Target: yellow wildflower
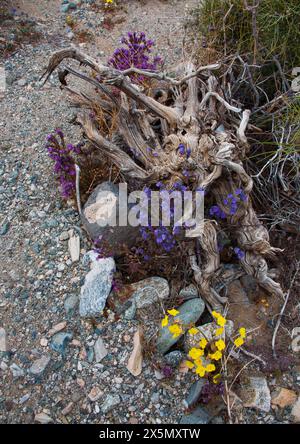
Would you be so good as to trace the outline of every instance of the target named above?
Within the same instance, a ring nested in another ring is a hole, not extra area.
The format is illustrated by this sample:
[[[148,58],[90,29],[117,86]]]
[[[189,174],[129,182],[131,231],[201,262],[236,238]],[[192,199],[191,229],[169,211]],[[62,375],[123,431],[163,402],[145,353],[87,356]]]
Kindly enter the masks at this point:
[[[190,335],[196,335],[199,331],[197,328],[193,327],[189,329],[188,332]]]
[[[194,360],[195,365],[198,366],[202,366],[202,359],[200,358],[198,358]]]
[[[174,324],[169,327],[169,331],[173,334],[173,338],[176,338],[182,334],[183,332],[182,328],[178,324]]]
[[[213,376],[213,382],[214,384],[218,384],[220,380],[221,376],[221,374],[219,373]]]
[[[211,354],[209,354],[209,358],[217,361],[221,359],[222,355],[222,354],[218,349],[215,353]]]
[[[240,336],[243,340],[246,336],[246,329],[243,327],[239,329]]]
[[[186,368],[187,366],[190,370],[191,369],[194,367],[194,363],[190,361],[186,360],[188,361],[185,361]]]
[[[216,368],[214,364],[208,364],[206,367],[206,371],[208,372],[212,372],[215,371]]]
[[[200,348],[204,349],[206,346],[208,342],[205,338],[202,338],[199,343]]]
[[[236,347],[241,347],[239,346],[243,345],[244,341],[242,337],[239,337],[235,339],[234,342],[234,343]]]
[[[216,340],[215,345],[219,351],[221,351],[225,349],[225,342],[221,339],[217,341]]]
[[[179,314],[179,311],[175,309],[170,309],[172,310],[168,310],[168,312],[171,316],[175,316]]]
[[[164,327],[168,325],[169,319],[167,315],[163,318],[163,319],[161,323],[161,326]]]
[[[212,311],[212,316],[217,319],[220,317],[218,316],[222,316],[220,314],[215,311]]]
[[[215,332],[215,335],[218,336],[222,335],[224,331],[224,327],[222,327],[218,328]]]
[[[195,348],[194,346],[189,352],[188,354],[191,358],[195,360],[202,356],[203,356],[204,352],[203,350]]]
[[[223,316],[220,315],[217,319],[216,323],[217,321],[217,323],[220,327],[224,327],[227,321],[226,320]]]
[[[197,375],[198,374],[201,378],[202,377],[204,376],[206,371],[205,367],[201,366],[198,366],[195,371]]]

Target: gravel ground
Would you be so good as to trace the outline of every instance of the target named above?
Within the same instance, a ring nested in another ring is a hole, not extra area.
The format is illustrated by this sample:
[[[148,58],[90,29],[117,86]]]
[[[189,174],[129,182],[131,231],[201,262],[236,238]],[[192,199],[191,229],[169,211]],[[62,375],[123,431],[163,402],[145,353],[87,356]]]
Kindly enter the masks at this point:
[[[45,136],[57,126],[61,127],[71,143],[79,141],[78,129],[70,124],[72,114],[65,101],[55,74],[45,86],[40,87],[39,78],[52,51],[75,44],[92,55],[106,59],[117,44],[120,36],[130,29],[142,30],[155,39],[160,52],[170,64],[180,59],[185,6],[193,6],[197,1],[128,1],[127,10],[120,10],[115,17],[115,26],[111,29],[103,26],[103,13],[95,10],[91,1],[67,13],[92,35],[89,42],[82,41],[66,24],[66,14],[61,12],[62,1],[37,1],[13,2],[20,6],[14,19],[18,23],[20,11],[27,13],[41,34],[41,39],[21,47],[0,63],[5,68],[7,87],[0,100],[2,115],[0,126],[0,258],[2,266],[0,270],[0,326],[5,328],[7,340],[6,351],[0,349],[0,423],[52,422],[57,423],[178,423],[185,410],[182,403],[192,379],[184,373],[176,372],[172,378],[165,379],[149,360],[144,359],[142,375],[133,377],[125,368],[133,346],[133,336],[139,324],[138,320],[126,321],[114,317],[113,312],[95,326],[80,319],[77,306],[79,291],[89,267],[84,255],[91,247],[81,227],[77,212],[62,202],[51,172],[52,167],[44,148]],[[68,233],[71,228],[80,236],[81,245],[80,261],[72,263],[68,248]],[[257,414],[251,411],[243,422],[288,422],[288,415],[277,419],[271,414]],[[94,346],[100,335],[109,353],[100,363],[95,363]],[[53,350],[53,327],[63,333],[70,342],[56,345],[57,351]],[[286,387],[299,382],[296,376],[285,381]],[[214,422],[224,422],[219,415]],[[155,320],[144,317],[145,323]]]

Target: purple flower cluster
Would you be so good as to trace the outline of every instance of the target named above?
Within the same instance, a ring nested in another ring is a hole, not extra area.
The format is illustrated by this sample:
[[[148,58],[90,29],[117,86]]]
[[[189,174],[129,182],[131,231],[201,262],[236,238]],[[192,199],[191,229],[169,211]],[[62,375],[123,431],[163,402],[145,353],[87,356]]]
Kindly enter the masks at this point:
[[[154,41],[146,38],[145,32],[129,32],[126,37],[121,38],[121,43],[126,46],[116,49],[113,54],[113,57],[109,59],[108,64],[121,71],[134,67],[143,70],[156,71],[163,63],[161,57],[157,56],[151,59],[149,55],[151,52],[154,45]],[[130,78],[137,83],[141,83],[145,80],[144,76],[134,75]]]
[[[227,195],[227,197],[223,200],[223,204],[227,207],[229,216],[230,215],[234,215],[237,211],[239,202],[243,201],[243,202],[247,200],[247,197],[243,190],[239,188],[234,191],[234,194],[231,193]],[[209,212],[210,216],[216,217],[222,219],[226,219],[226,214],[218,205],[214,205],[210,208]]]
[[[75,146],[71,144],[65,144],[64,134],[61,129],[57,128],[55,131],[55,134],[49,134],[47,137],[47,143],[46,147],[48,152],[49,157],[54,161],[54,172],[57,176],[60,184],[62,196],[63,198],[67,199],[72,196],[75,190],[75,177],[76,173],[75,168],[75,163],[73,155],[81,153],[81,143]]]
[[[236,248],[235,246],[234,251],[238,259],[241,260],[245,257],[245,255],[244,251],[237,247]]]
[[[191,155],[191,148],[186,148],[184,144],[179,144],[178,148],[177,149],[180,155],[182,156],[186,155],[187,160]]]
[[[174,225],[172,227],[172,220],[174,217],[174,207],[169,204],[169,200],[164,199],[164,192],[169,194],[177,192],[181,195],[187,188],[181,181],[178,181],[173,184],[172,188],[167,190],[163,182],[160,181],[156,183],[156,187],[160,190],[160,213],[170,217],[171,227],[163,226],[161,221],[159,226],[155,227],[152,227],[148,218],[147,212],[144,219],[143,214],[140,215],[140,219],[144,226],[140,227],[141,238],[145,241],[155,240],[153,241],[166,252],[170,252],[177,244],[176,237],[181,231],[181,227]],[[151,188],[145,188],[144,191],[148,197],[148,203],[151,203]]]

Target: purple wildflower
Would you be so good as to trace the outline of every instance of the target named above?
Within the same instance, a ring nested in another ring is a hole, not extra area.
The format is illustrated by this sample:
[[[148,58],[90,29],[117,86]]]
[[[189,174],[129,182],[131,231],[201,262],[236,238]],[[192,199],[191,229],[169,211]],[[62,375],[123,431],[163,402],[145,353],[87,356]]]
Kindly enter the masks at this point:
[[[134,67],[143,70],[156,71],[161,66],[163,62],[161,58],[157,56],[152,59],[149,56],[152,51],[152,47],[154,46],[154,41],[149,39],[147,40],[144,32],[129,32],[126,37],[122,37],[121,44],[125,45],[124,47],[118,48],[114,51],[113,56],[109,59],[108,64],[121,71]],[[133,73],[130,77],[135,83],[142,83],[145,81],[145,77]]]
[[[244,251],[237,247],[236,248],[235,246],[234,251],[236,255],[239,260],[243,259],[245,256],[245,255]]]

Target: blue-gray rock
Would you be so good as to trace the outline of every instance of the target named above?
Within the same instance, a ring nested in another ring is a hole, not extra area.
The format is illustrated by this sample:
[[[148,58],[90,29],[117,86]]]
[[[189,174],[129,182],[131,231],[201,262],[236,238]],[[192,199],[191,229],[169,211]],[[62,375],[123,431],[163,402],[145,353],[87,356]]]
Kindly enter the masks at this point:
[[[174,321],[178,321],[182,326],[188,326],[191,324],[196,323],[202,314],[205,308],[205,304],[201,298],[196,298],[187,301],[176,310],[180,311],[178,315],[174,317]],[[164,354],[178,341],[182,334],[174,339],[173,336],[170,332],[167,326],[161,328],[157,342],[157,349],[160,354]]]
[[[117,292],[112,291],[109,298],[110,302],[114,306],[117,313],[120,314],[126,312],[129,317],[134,315],[134,308],[139,309],[148,307],[154,304],[160,305],[160,302],[168,298],[170,291],[168,282],[166,279],[159,277],[150,277],[134,283],[122,286],[122,288]]]
[[[183,402],[184,405],[186,409],[191,407],[195,405],[199,399],[201,394],[202,389],[205,384],[206,380],[202,379],[199,379],[193,383],[188,391],[187,395]]]
[[[127,320],[133,320],[136,314],[136,310],[137,310],[136,304],[134,300],[132,300],[130,305],[126,310],[124,313],[124,318]]]
[[[101,337],[99,337],[95,343],[94,348],[95,356],[95,360],[97,363],[101,362],[104,357],[107,356],[108,352],[105,347],[104,343]]]
[[[37,376],[39,376],[43,374],[43,373],[46,369],[51,359],[49,355],[43,355],[42,357],[33,362],[32,366],[29,368],[29,372],[34,375]]]
[[[79,297],[76,295],[71,295],[67,297],[64,302],[64,306],[67,316],[71,316],[74,312],[76,308],[79,303]]]
[[[178,367],[181,361],[183,360],[184,356],[183,352],[182,352],[179,350],[175,350],[168,353],[164,356],[164,359],[166,363],[167,364],[174,368]]]
[[[14,378],[16,378],[16,379],[24,376],[25,374],[24,370],[16,364],[14,362],[11,366],[10,364],[10,369],[12,373]]]
[[[102,258],[97,260],[95,255],[91,265],[91,269],[86,276],[84,284],[81,288],[79,311],[81,317],[91,317],[100,316],[105,306],[107,298],[111,290],[115,267],[115,262],[113,258]]]
[[[184,299],[190,299],[197,298],[199,295],[198,291],[195,285],[191,284],[189,286],[182,289],[179,293],[179,297],[183,298]]]
[[[159,277],[150,277],[138,282],[131,285],[133,292],[130,298],[135,301],[136,306],[138,309],[147,307],[160,300],[162,301],[168,298],[170,292],[169,287],[168,281],[166,279]]]
[[[120,226],[119,221],[119,211],[123,205],[126,206],[123,211],[127,212],[133,205],[133,204],[127,206],[127,200],[122,198],[119,201],[119,187],[111,182],[104,182],[98,185],[89,197],[83,208],[82,220],[85,227],[90,236],[93,240],[100,239],[108,248],[112,255],[119,255],[121,245],[126,245],[130,247],[135,245],[139,232],[139,227],[133,227],[128,224],[124,226]]]
[[[52,337],[50,345],[51,349],[63,355],[65,354],[67,345],[73,337],[73,333],[64,332],[60,332],[58,333],[57,333]]]
[[[121,400],[120,396],[118,395],[116,395],[108,394],[104,402],[101,407],[102,412],[105,414],[109,412],[116,406],[120,404]]]
[[[201,407],[197,407],[191,414],[185,415],[180,419],[180,424],[206,424],[208,423],[210,419],[210,415],[209,414],[205,409]]]
[[[10,227],[10,223],[8,222],[4,223],[0,228],[0,235],[3,235],[7,234],[8,231]]]

